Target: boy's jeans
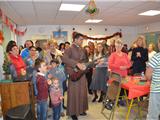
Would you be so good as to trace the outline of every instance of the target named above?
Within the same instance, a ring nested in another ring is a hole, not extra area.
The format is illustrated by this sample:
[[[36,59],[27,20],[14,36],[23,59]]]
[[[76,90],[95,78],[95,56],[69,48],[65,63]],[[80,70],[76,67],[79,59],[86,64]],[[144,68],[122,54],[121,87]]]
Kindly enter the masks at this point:
[[[47,101],[38,101],[37,104],[37,120],[47,120],[47,110],[48,108]]]
[[[60,118],[61,108],[61,104],[59,104],[59,105],[52,108],[53,112],[53,120],[59,120]]]
[[[148,111],[147,120],[159,120],[160,110],[160,93],[159,92],[155,93],[151,92],[149,98],[149,104]]]

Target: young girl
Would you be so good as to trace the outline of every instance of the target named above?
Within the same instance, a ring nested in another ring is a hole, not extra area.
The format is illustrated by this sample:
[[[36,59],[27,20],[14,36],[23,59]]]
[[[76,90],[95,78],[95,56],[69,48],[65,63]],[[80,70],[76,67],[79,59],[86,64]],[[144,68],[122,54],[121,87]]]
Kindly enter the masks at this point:
[[[49,92],[51,100],[52,107],[53,113],[53,120],[59,120],[60,118],[61,108],[62,98],[63,100],[62,92],[59,86],[59,80],[57,78],[53,78],[52,80],[52,84],[50,85]]]

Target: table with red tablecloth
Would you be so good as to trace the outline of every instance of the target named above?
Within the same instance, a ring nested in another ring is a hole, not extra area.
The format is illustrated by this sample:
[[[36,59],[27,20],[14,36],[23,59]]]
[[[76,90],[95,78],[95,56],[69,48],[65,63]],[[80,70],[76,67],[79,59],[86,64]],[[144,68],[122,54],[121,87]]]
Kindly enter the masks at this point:
[[[138,98],[136,97],[138,97],[149,94],[150,90],[150,82],[148,81],[141,81],[136,78],[138,77],[130,76],[132,77],[128,77],[128,81],[124,82],[122,81],[121,87],[124,89],[128,90],[128,97],[127,95],[128,99]]]
[[[131,109],[133,105],[133,103],[136,97],[137,98],[139,99],[139,97],[149,94],[150,90],[150,82],[148,81],[142,81],[141,82],[140,77],[134,76],[127,76],[127,77],[122,79],[121,85],[121,89],[122,87],[123,89],[128,91],[127,99],[131,100],[131,101],[128,107],[128,111],[126,116],[126,120],[128,120],[128,118],[130,114]],[[110,83],[115,79],[111,79],[107,82]]]

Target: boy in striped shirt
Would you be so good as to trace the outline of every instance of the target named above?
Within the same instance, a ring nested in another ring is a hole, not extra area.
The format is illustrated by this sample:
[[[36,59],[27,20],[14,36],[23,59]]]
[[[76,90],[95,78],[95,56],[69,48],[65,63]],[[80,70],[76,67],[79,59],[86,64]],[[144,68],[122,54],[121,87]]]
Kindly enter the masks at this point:
[[[152,80],[151,82],[150,95],[149,100],[149,104],[148,111],[147,120],[159,120],[160,110],[160,101],[159,103],[160,99],[160,52],[159,52],[153,56],[149,62],[147,66],[146,72],[146,76],[147,80]],[[158,41],[158,47],[160,50],[160,38]]]

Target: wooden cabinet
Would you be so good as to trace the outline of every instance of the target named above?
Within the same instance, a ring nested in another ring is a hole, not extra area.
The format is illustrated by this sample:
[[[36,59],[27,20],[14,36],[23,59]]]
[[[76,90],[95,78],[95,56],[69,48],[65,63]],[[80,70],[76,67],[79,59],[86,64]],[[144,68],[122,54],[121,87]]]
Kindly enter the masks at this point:
[[[1,104],[3,117],[5,117],[6,112],[11,108],[21,105],[28,104],[30,104],[31,102],[32,106],[32,110],[35,116],[35,106],[33,91],[33,87],[31,83],[32,82],[12,82],[10,83],[0,83],[0,87],[1,99]]]

